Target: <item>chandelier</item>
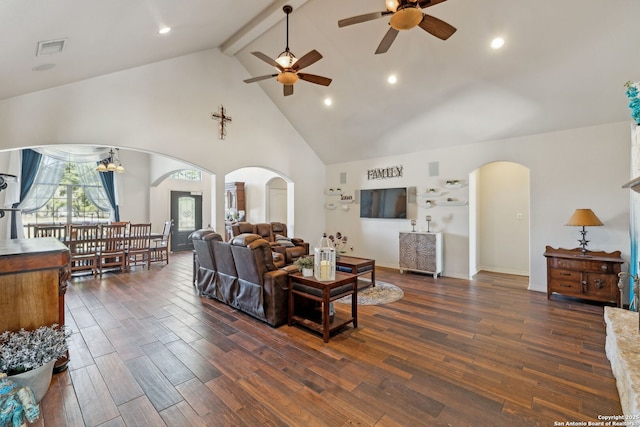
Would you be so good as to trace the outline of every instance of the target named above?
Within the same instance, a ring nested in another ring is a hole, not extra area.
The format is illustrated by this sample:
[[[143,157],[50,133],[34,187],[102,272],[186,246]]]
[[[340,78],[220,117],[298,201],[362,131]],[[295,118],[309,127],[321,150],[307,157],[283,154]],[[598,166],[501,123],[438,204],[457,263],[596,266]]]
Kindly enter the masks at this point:
[[[112,148],[109,151],[109,156],[101,161],[100,162],[96,169],[99,172],[109,172],[124,173],[125,169],[116,155]]]

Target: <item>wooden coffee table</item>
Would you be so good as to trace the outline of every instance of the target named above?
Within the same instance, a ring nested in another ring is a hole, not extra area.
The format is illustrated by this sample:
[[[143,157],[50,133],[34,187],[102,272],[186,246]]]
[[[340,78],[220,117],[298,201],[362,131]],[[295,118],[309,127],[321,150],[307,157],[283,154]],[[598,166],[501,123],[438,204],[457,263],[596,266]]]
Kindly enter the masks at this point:
[[[358,275],[348,273],[336,272],[334,281],[318,281],[313,276],[305,277],[299,272],[289,273],[289,298],[288,325],[291,326],[296,323],[321,333],[325,343],[329,341],[330,333],[350,323],[357,328],[357,281]],[[295,312],[295,296],[318,302],[321,306],[321,318],[318,322]],[[352,304],[351,317],[336,313],[333,320],[330,319],[330,302],[348,295],[352,295]]]
[[[375,261],[376,260],[350,256],[341,255],[336,258],[336,271],[346,272],[360,276],[371,273],[371,286],[375,286]],[[359,289],[368,287],[368,285],[359,287]]]

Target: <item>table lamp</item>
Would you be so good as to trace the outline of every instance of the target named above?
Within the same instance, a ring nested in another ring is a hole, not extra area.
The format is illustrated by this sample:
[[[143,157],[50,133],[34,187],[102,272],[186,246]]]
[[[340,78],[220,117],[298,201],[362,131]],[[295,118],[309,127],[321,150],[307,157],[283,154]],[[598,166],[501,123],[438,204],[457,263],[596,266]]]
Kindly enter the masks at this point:
[[[588,252],[586,248],[589,241],[586,238],[586,233],[585,226],[602,226],[603,224],[599,219],[592,211],[591,209],[576,209],[572,216],[566,225],[569,226],[582,226],[581,235],[581,239],[577,241],[581,244],[581,252],[584,256]]]

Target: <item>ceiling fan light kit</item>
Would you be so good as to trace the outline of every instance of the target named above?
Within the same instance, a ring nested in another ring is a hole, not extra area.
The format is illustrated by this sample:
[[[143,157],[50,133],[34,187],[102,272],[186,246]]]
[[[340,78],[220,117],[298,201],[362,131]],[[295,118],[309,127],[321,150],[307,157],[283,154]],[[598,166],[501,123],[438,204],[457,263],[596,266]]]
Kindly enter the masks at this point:
[[[285,51],[281,53],[275,61],[283,68],[291,68],[297,61],[297,59],[289,50],[285,50]]]
[[[244,80],[245,83],[251,83],[275,77],[277,81],[283,85],[283,92],[285,97],[293,94],[293,85],[299,80],[303,80],[320,85],[327,86],[333,81],[329,78],[305,73],[299,73],[300,70],[311,65],[321,59],[322,55],[314,49],[298,59],[289,49],[289,22],[288,18],[292,10],[292,6],[286,5],[282,8],[287,17],[286,22],[286,48],[275,60],[261,52],[252,52],[252,54],[275,68],[279,73],[277,74],[265,75]]]
[[[390,27],[382,39],[375,52],[377,54],[386,53],[393,43],[399,31],[412,29],[418,26],[425,31],[442,40],[448,39],[456,30],[456,28],[445,22],[437,18],[423,13],[421,9],[427,8],[446,1],[447,0],[385,0],[386,11],[369,13],[339,20],[337,25],[340,27],[366,22],[391,15],[389,22]]]
[[[294,72],[285,72],[287,71],[280,73],[277,77],[277,81],[284,85],[292,85],[298,81],[299,79],[298,75]]]
[[[399,10],[392,15],[390,19],[390,26],[397,30],[407,30],[418,26],[423,19],[423,14],[419,8],[418,8],[416,3],[411,4],[405,4],[402,9]]]

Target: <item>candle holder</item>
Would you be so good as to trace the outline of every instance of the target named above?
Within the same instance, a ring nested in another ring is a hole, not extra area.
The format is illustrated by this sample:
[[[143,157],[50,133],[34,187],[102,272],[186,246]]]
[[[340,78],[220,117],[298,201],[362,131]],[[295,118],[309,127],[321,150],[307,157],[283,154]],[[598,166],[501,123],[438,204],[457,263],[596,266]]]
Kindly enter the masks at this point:
[[[431,215],[427,215],[425,218],[425,219],[427,223],[427,232],[430,232],[430,222],[432,219]]]
[[[416,232],[415,231],[416,220],[415,219],[411,219],[410,223],[411,223],[412,228],[412,232]]]
[[[334,246],[324,232],[322,238],[314,250],[314,276],[317,281],[331,281],[335,280],[336,258],[336,252]]]

